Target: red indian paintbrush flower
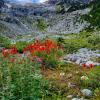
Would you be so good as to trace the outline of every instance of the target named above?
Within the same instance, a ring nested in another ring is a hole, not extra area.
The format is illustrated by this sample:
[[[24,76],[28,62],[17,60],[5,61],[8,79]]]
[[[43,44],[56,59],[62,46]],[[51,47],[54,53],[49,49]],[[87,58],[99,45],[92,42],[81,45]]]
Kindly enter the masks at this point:
[[[14,54],[12,55],[17,54],[17,52],[16,48],[14,48],[11,50],[11,54]]]
[[[94,64],[90,64],[90,67],[91,69],[94,68]]]
[[[14,63],[15,61],[15,59],[13,57],[11,60],[11,63]]]
[[[12,54],[13,55],[17,53],[17,52],[16,48],[8,49],[3,48],[2,51],[2,56],[5,57]]]
[[[36,57],[38,53],[39,53],[43,54],[43,57],[45,53],[46,54],[48,55],[53,52],[50,52],[53,50],[56,54],[58,49],[57,43],[49,39],[47,39],[47,41],[46,39],[44,43],[43,43],[38,40],[37,39],[34,43],[27,46],[26,47],[25,49],[24,47],[24,52],[28,52],[26,51],[30,52],[30,54],[34,57],[35,55]],[[59,49],[61,49],[60,47]],[[63,50],[62,49],[62,51],[63,51]],[[34,61],[34,60],[33,59],[33,61]]]
[[[5,57],[5,51],[4,53],[5,49],[4,47],[2,50],[2,56]]]
[[[87,65],[86,67],[86,64],[82,64],[82,68],[85,69],[86,69]]]

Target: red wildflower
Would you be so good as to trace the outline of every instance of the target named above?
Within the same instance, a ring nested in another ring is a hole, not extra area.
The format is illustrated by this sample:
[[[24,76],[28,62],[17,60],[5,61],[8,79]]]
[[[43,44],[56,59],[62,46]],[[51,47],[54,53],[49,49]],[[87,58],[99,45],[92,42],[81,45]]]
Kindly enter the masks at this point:
[[[5,57],[5,51],[4,53],[5,49],[4,47],[2,50],[2,56]]]
[[[5,57],[9,55],[11,51],[11,50],[3,48],[2,51],[2,56]]]
[[[13,55],[17,53],[17,52],[16,48],[11,49],[7,49],[3,48],[2,51],[2,56],[5,57],[11,54],[13,54]]]
[[[95,67],[94,66],[93,64],[90,64],[90,67],[91,69]]]
[[[17,52],[16,48],[12,48],[14,49],[11,49],[11,54],[14,54],[12,55],[17,54]]]
[[[45,53],[50,54],[52,49],[55,51],[53,52],[57,52],[58,48],[57,43],[49,39],[47,39],[47,41],[46,39],[44,43],[42,43],[38,40],[36,40],[33,44],[29,45],[24,49],[24,53],[28,51],[30,52],[30,54],[34,57],[35,55],[36,57],[38,52],[43,53]],[[33,59],[33,61],[34,61],[34,60]]]
[[[86,69],[87,65],[86,67],[86,64],[82,64],[82,68],[85,69]]]
[[[11,63],[14,63],[15,61],[15,59],[13,57],[11,60]]]

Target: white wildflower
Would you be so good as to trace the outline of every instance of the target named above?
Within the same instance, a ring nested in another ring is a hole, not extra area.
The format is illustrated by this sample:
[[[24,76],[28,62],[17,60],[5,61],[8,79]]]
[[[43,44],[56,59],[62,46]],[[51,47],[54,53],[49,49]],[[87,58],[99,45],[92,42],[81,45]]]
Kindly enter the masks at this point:
[[[90,79],[86,76],[83,76],[82,75],[81,80],[87,80]]]

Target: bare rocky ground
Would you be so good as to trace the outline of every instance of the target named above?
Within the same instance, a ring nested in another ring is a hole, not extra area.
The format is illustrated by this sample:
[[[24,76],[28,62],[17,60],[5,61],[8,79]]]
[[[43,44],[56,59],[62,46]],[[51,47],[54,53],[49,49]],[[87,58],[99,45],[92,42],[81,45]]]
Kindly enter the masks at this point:
[[[96,59],[100,58],[100,51],[98,50],[95,51],[87,49],[88,48],[82,48],[78,50],[78,52],[72,54],[68,54],[65,56],[64,57],[62,60],[67,63],[67,62],[71,62],[74,63],[81,65],[80,66],[85,63],[88,65],[90,64],[94,64],[96,66],[100,66],[100,62],[96,61]]]

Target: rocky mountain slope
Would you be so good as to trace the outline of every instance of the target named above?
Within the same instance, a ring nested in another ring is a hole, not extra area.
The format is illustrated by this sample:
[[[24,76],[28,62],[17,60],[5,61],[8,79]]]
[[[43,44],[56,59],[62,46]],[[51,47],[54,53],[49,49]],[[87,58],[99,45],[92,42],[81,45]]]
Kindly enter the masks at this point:
[[[0,3],[2,5],[1,9],[0,18],[0,34],[2,34],[11,37],[16,37],[17,35],[28,34],[35,32],[39,32],[40,31],[37,26],[37,20],[39,19],[43,19],[47,25],[47,28],[45,30],[49,33],[63,33],[67,34],[68,33],[77,33],[83,29],[88,25],[87,22],[83,21],[82,23],[80,20],[80,16],[88,13],[89,11],[89,9],[78,10],[69,12],[68,11],[73,5],[73,4],[77,3],[78,5],[78,1],[72,1],[67,0],[67,3],[66,0],[49,0],[49,1],[43,4],[34,4],[20,5],[8,3],[6,1],[5,5],[4,3]],[[61,5],[61,3],[65,5],[65,11],[62,15],[62,13],[56,13],[56,7],[59,5]],[[82,2],[80,3],[85,4],[87,4],[91,1],[89,0],[81,0]]]

